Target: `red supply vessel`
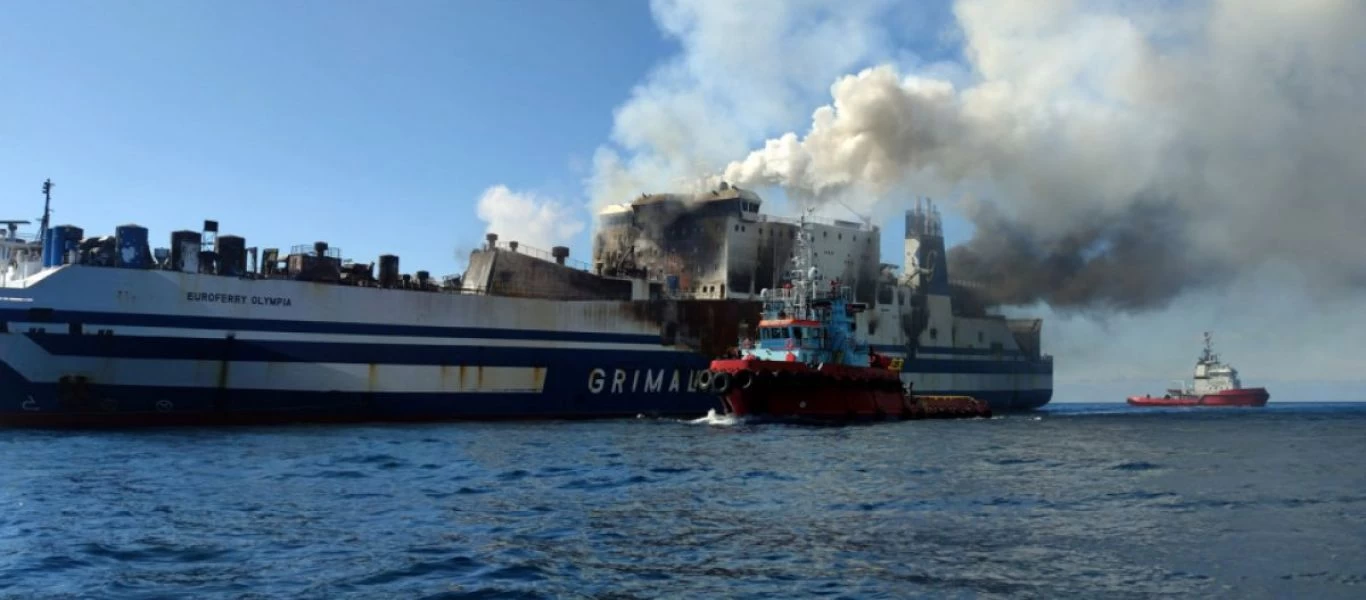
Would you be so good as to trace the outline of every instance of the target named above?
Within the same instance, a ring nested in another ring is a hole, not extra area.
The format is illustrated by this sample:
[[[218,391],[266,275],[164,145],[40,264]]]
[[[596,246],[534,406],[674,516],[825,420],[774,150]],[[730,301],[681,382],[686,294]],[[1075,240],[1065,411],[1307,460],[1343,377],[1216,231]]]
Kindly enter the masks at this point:
[[[1132,396],[1127,399],[1128,404],[1136,406],[1227,406],[1258,407],[1263,406],[1269,401],[1269,392],[1263,387],[1243,388],[1237,370],[1230,365],[1220,362],[1218,355],[1213,352],[1211,334],[1206,331],[1204,335],[1205,345],[1203,353],[1197,360],[1194,370],[1194,384],[1188,388],[1183,380],[1178,387],[1169,388],[1164,396]]]
[[[836,279],[827,282],[811,264],[809,231],[803,215],[789,283],[779,290],[762,290],[763,314],[755,340],[741,339],[738,357],[714,360],[709,370],[699,374],[699,385],[720,395],[728,414],[764,418],[825,421],[842,420],[988,417],[991,413],[988,403],[966,396],[912,397],[900,379],[902,360],[878,355],[857,334],[856,315],[867,308],[864,304],[851,301],[851,289]]]

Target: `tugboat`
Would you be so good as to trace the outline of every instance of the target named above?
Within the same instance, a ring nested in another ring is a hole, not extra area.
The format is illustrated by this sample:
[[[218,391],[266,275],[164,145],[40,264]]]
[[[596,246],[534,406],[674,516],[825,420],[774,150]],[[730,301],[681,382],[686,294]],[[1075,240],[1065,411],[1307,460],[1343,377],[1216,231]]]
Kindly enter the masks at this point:
[[[726,412],[732,416],[805,421],[837,421],[991,416],[989,404],[966,396],[912,397],[899,378],[903,360],[882,356],[872,351],[868,343],[857,335],[856,315],[867,308],[865,304],[851,301],[851,288],[834,279],[827,282],[811,263],[811,234],[802,215],[790,279],[781,289],[760,291],[763,315],[757,329],[757,340],[741,339],[737,356],[713,360],[709,370],[699,374],[699,385],[720,395]]]
[[[1184,381],[1179,382],[1179,387],[1169,388],[1162,398],[1147,395],[1127,397],[1127,403],[1136,406],[1223,406],[1262,407],[1269,401],[1269,392],[1263,387],[1243,388],[1236,369],[1230,365],[1220,362],[1218,355],[1213,352],[1211,332],[1204,332],[1204,351],[1197,360],[1194,370],[1194,385],[1188,389]]]

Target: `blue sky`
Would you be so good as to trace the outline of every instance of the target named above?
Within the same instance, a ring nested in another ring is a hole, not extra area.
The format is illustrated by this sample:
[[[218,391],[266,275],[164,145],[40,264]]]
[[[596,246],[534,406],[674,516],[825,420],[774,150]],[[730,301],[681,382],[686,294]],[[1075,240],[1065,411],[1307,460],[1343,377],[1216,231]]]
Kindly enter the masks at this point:
[[[621,0],[587,3],[513,1],[471,3],[407,2],[397,11],[378,2],[83,2],[10,4],[0,27],[0,79],[10,83],[0,102],[0,188],[6,218],[34,218],[40,211],[39,185],[48,176],[56,182],[55,222],[80,224],[93,234],[129,221],[149,226],[156,240],[179,228],[197,229],[203,218],[217,218],[226,232],[245,234],[249,244],[288,246],[323,239],[359,258],[394,251],[438,273],[452,267],[452,251],[479,243],[483,229],[471,206],[485,187],[499,182],[569,198],[581,195],[582,166],[610,129],[613,108],[658,58],[674,50],[652,25],[646,4]]]
[[[384,252],[400,253],[405,270],[456,271],[462,254],[482,241],[485,225],[475,217],[474,204],[485,189],[498,184],[560,200],[578,210],[587,203],[584,188],[595,149],[610,137],[614,112],[657,65],[680,52],[678,41],[666,37],[651,18],[649,3],[628,0],[453,2],[252,2],[11,2],[0,25],[0,80],[10,83],[0,101],[0,218],[36,218],[40,211],[40,184],[47,177],[56,183],[54,223],[72,223],[98,235],[130,221],[151,228],[154,243],[176,229],[197,229],[205,218],[218,219],[224,232],[246,236],[249,244],[285,248],[322,239],[365,262]],[[900,220],[888,220],[883,253],[899,262]],[[586,258],[590,248],[587,228],[571,244],[576,258]],[[829,97],[813,99],[806,112]]]

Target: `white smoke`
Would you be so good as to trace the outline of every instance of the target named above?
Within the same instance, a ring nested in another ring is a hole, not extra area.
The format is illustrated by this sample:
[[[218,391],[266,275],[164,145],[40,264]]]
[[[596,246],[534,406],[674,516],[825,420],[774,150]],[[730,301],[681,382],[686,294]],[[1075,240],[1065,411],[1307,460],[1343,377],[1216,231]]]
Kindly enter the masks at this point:
[[[513,241],[543,249],[558,245],[568,244],[574,236],[583,231],[585,224],[581,218],[581,212],[553,199],[540,197],[532,193],[520,193],[512,191],[504,185],[496,185],[485,190],[478,201],[476,209],[479,218],[488,223],[487,232],[497,233],[500,240]]]
[[[814,111],[806,134],[780,134],[726,167],[719,177],[742,186],[778,185],[801,199],[903,200],[911,190],[950,185],[979,192],[991,201],[976,214],[978,240],[959,252],[974,266],[995,265],[975,274],[1007,282],[1013,301],[1047,300],[1064,305],[1140,308],[1160,306],[1185,289],[1254,272],[1271,260],[1288,259],[1319,276],[1315,285],[1366,284],[1366,257],[1356,247],[1366,226],[1366,80],[1366,4],[1358,0],[1323,0],[1289,3],[1218,0],[1177,8],[1163,3],[997,2],[962,0],[954,5],[973,79],[964,86],[882,65],[838,78],[830,89],[833,102]]]
[[[820,0],[755,0],[750,2],[653,0],[650,5],[661,31],[682,43],[682,54],[653,71],[616,112],[611,143],[596,150],[593,173],[587,184],[593,208],[628,201],[642,193],[666,191],[697,192],[700,176],[720,168],[727,161],[746,152],[751,142],[782,130],[801,119],[831,79],[869,61],[891,57],[896,53],[884,25],[889,14],[904,10],[890,0],[853,0],[834,4]]]

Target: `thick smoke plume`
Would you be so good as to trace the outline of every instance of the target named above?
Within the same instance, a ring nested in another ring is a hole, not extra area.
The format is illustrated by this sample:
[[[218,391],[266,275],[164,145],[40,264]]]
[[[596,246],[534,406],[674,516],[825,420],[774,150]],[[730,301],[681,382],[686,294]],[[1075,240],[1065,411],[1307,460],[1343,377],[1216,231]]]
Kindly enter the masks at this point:
[[[898,210],[918,191],[952,189],[967,200],[955,204],[977,225],[974,239],[950,253],[953,276],[985,282],[999,302],[1021,305],[1044,300],[1057,308],[1137,310],[1163,307],[1182,292],[1247,276],[1278,263],[1295,266],[1322,292],[1366,284],[1366,258],[1359,241],[1366,223],[1366,10],[1361,0],[1315,0],[1285,3],[1218,0],[1182,5],[1141,2],[996,2],[961,0],[954,7],[970,74],[957,80],[904,71],[891,63],[839,77],[830,88],[832,102],[815,110],[807,133],[778,135],[713,177],[746,187],[778,186],[806,202],[896,203]]]
[[[800,122],[831,80],[854,69],[871,56],[890,57],[893,53],[887,33],[874,25],[883,19],[893,0],[850,0],[834,4],[823,0],[758,0],[750,2],[671,0],[651,0],[652,13],[659,28],[682,45],[682,54],[654,70],[615,112],[611,143],[598,149],[587,186],[592,208],[629,201],[644,192],[707,192],[701,177],[749,150],[751,143]]]

